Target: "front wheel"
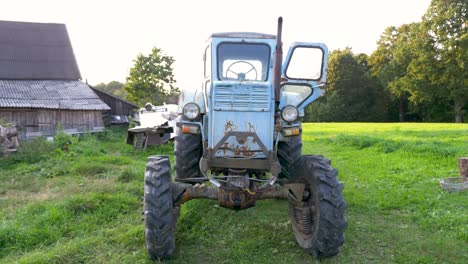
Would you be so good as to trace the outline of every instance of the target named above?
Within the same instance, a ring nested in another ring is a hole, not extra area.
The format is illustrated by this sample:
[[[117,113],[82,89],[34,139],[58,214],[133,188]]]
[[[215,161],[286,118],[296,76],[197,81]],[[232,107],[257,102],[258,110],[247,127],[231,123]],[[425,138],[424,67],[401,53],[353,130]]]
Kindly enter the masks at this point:
[[[202,177],[199,167],[199,162],[201,158],[203,153],[202,138],[202,134],[183,134],[181,128],[177,125],[175,139],[174,150],[175,162],[174,166],[175,172],[175,181],[179,181],[186,182],[186,179],[194,179]],[[193,180],[189,180],[188,182],[193,182]]]
[[[301,136],[296,136],[294,137],[290,137],[288,141],[280,141],[278,144],[277,155],[281,166],[281,170],[279,176],[279,178],[291,179],[290,170],[291,165],[301,157],[302,149],[302,140]]]
[[[291,191],[289,195],[289,215],[296,240],[300,246],[304,248],[308,253],[317,257],[329,257],[339,254],[339,248],[344,244],[344,231],[347,226],[347,222],[345,218],[345,212],[347,205],[343,197],[343,184],[338,181],[337,176],[337,170],[332,168],[329,160],[325,159],[321,156],[306,155],[297,160],[292,167],[292,172],[295,182],[304,184],[304,189],[302,195]]]
[[[147,161],[145,176],[144,195],[144,212],[145,234],[145,243],[147,251],[150,257],[154,259],[164,259],[169,258],[173,255],[175,248],[175,237],[176,223],[180,210],[180,206],[174,206],[172,197],[171,184],[171,168],[168,156],[150,156]]]

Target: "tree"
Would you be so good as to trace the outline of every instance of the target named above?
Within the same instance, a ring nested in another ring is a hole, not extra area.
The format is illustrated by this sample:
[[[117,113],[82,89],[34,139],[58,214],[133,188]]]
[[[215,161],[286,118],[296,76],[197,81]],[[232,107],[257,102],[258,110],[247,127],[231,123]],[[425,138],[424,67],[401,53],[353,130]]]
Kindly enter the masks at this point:
[[[396,44],[397,32],[397,27],[391,26],[386,28],[380,38],[377,42],[378,46],[376,50],[371,55],[369,58],[369,62],[372,72],[377,75],[381,72],[383,67],[390,62],[393,58],[393,51]]]
[[[426,89],[420,86],[414,86],[411,92],[422,94],[427,98],[435,97],[447,98],[453,108],[453,113],[457,123],[463,122],[463,113],[468,101],[468,70],[466,66],[468,59],[468,2],[465,0],[433,0],[422,20],[422,27],[424,35],[421,35],[421,47],[425,52],[419,54],[418,58],[411,63],[410,70],[414,76],[421,80],[427,80],[438,89]]]
[[[165,103],[169,98],[175,96],[179,93],[179,89],[174,86],[176,82],[174,78],[172,64],[175,62],[173,58],[162,53],[162,50],[155,47],[148,56],[140,54],[137,57],[134,61],[134,65],[130,70],[130,74],[127,78],[127,82],[123,90],[127,93],[127,99],[138,104],[143,105],[148,102],[158,105]]]
[[[305,121],[383,121],[385,110],[382,95],[381,87],[378,81],[373,77],[369,75],[368,60],[368,56],[364,54],[354,55],[349,47],[343,51],[337,50],[332,52],[329,56],[326,95],[310,105],[306,110]]]
[[[108,93],[119,97],[124,98],[125,96],[124,89],[123,91],[124,84],[120,82],[116,81],[112,81],[107,84],[103,83],[102,83],[92,86],[97,89]]]
[[[381,36],[378,42],[378,48],[370,57],[370,62],[373,75],[378,77],[381,83],[385,87],[385,91],[390,101],[396,101],[398,106],[398,113],[399,121],[403,122],[406,120],[408,104],[408,99],[410,95],[409,91],[411,86],[415,85],[413,77],[408,72],[408,67],[415,55],[418,49],[411,43],[415,40],[420,28],[420,23],[403,24],[398,28],[392,26],[387,28]]]

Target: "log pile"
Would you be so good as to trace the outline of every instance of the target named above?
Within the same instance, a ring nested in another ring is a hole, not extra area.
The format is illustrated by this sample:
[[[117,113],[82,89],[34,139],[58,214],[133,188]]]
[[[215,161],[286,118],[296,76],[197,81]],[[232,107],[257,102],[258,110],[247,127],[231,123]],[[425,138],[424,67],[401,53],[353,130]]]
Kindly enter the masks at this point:
[[[468,181],[468,157],[460,157],[458,160],[459,169],[460,173],[460,176],[463,177]]]
[[[1,125],[0,126],[0,153],[2,153],[15,152],[19,145],[17,135],[18,137],[18,132],[15,126],[5,127]]]

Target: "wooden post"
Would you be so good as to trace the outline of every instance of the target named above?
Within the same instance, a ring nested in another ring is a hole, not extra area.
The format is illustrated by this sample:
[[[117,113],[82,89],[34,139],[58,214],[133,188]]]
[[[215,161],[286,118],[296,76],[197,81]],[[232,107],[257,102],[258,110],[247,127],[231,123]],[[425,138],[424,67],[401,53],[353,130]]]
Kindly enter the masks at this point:
[[[468,179],[468,157],[461,157],[458,159],[458,163],[460,174],[460,176],[465,178]]]

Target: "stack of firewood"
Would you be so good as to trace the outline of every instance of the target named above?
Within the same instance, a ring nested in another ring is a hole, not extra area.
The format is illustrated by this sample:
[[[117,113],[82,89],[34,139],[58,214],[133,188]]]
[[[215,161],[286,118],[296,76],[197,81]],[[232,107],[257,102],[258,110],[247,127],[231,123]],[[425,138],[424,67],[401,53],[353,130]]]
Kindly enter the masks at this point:
[[[18,147],[18,137],[17,139],[18,133],[16,127],[12,126],[4,126],[0,125],[0,153],[3,152],[3,153],[14,152]]]
[[[458,160],[458,162],[460,174],[461,177],[464,177],[465,181],[468,182],[468,157],[460,157]]]

